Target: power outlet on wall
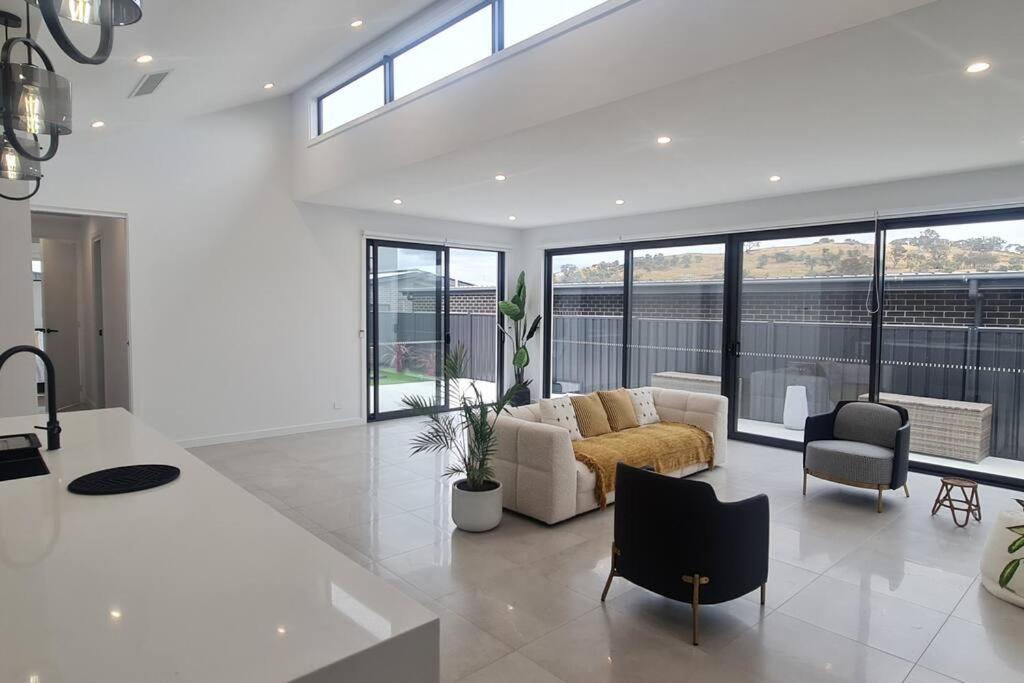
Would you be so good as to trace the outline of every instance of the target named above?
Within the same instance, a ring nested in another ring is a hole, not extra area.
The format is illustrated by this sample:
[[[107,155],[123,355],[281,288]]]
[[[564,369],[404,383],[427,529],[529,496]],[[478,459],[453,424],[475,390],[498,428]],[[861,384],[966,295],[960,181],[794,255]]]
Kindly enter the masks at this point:
[[[334,410],[342,410],[342,406],[341,401],[337,400],[335,400],[332,405]]]

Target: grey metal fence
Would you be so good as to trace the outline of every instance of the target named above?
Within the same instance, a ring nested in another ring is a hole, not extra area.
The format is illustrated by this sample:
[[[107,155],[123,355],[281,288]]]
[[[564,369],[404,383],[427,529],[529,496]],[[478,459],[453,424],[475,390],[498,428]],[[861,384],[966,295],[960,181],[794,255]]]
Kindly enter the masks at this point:
[[[1024,329],[1011,328],[887,325],[883,330],[881,384],[882,392],[992,404],[993,408],[992,456],[1024,460]],[[786,386],[796,383],[807,387],[812,412],[829,410],[837,401],[855,399],[869,390],[870,326],[851,324],[746,321],[741,324],[742,351],[739,364],[741,383],[737,406],[741,418],[781,422]],[[717,320],[683,320],[635,318],[631,322],[630,384],[648,384],[654,372],[675,371],[717,376],[721,373],[722,322]],[[554,316],[552,334],[552,380],[566,390],[586,392],[621,385],[622,319],[615,316]]]
[[[406,346],[408,351],[410,369],[432,376],[439,370],[435,366],[441,351],[437,315],[432,312],[382,312],[378,315],[382,364],[388,364],[387,359],[392,358],[396,346]],[[463,345],[468,353],[471,379],[495,382],[496,372],[496,316],[491,314],[450,313],[451,346]]]

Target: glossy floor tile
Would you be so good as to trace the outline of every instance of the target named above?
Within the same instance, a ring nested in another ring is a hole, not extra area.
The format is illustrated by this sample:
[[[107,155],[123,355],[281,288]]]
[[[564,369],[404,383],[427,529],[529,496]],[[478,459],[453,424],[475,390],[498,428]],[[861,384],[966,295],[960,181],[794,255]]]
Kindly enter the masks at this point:
[[[605,604],[598,601],[609,570],[615,508],[598,510],[551,527],[509,512],[494,531],[474,535],[456,529],[450,520],[450,483],[442,478],[446,457],[409,456],[408,442],[418,428],[414,419],[193,449],[196,455],[289,519],[440,615],[442,680],[482,682],[663,681],[886,681],[919,683],[1024,681],[1024,611],[990,596],[977,579],[980,554],[1000,510],[1022,494],[982,486],[983,521],[958,530],[946,514],[930,515],[938,479],[911,473],[909,500],[898,491],[887,495],[885,514],[875,513],[874,494],[812,479],[807,496],[802,495],[800,454],[731,441],[727,465],[693,477],[711,483],[722,500],[737,500],[764,492],[769,498],[771,536],[767,604],[761,607],[758,590],[733,602],[702,608],[702,646],[691,646],[691,610],[616,578]]]

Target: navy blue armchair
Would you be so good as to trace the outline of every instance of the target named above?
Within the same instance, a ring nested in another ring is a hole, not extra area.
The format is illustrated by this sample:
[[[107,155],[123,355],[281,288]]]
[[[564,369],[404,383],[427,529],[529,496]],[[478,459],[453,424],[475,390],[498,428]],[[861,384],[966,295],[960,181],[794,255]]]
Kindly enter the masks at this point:
[[[693,612],[693,644],[697,646],[699,638],[699,606],[734,600],[760,587],[763,606],[768,575],[769,501],[763,494],[738,502],[720,502],[711,485],[704,482],[681,479],[631,467],[621,463],[617,464],[614,537],[610,572],[601,599],[605,600],[613,578],[620,577],[667,598],[691,604]]]

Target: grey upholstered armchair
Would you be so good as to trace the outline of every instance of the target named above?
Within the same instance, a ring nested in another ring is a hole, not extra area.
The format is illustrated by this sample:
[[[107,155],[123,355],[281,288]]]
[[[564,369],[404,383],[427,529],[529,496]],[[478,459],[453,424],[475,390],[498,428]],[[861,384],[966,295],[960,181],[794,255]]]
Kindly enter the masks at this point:
[[[808,475],[839,483],[878,491],[878,513],[883,511],[883,491],[903,488],[908,498],[910,493],[907,485],[910,429],[908,413],[904,408],[895,405],[855,401],[839,402],[833,412],[807,418],[804,439],[804,469],[803,492],[806,496]]]

